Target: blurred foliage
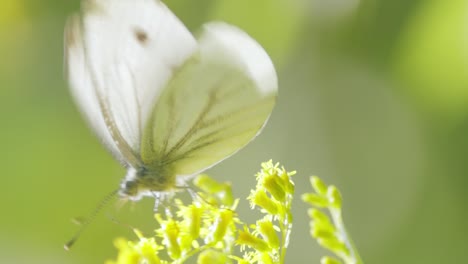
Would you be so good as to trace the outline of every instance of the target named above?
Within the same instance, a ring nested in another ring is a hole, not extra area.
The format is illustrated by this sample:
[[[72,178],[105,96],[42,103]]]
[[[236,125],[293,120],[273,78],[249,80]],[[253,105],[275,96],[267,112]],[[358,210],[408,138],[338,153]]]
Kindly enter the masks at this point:
[[[219,0],[216,3],[212,13],[209,18],[216,20],[222,20],[238,26],[251,35],[262,45],[278,66],[285,58],[291,50],[291,46],[295,41],[300,29],[302,18],[299,11],[299,7],[293,1],[283,0],[258,0],[254,1],[248,0],[239,0],[235,1],[229,0]]]
[[[465,263],[468,259],[465,249],[468,245],[466,220],[468,155],[467,44],[466,1],[348,0],[258,0],[167,0],[168,5],[195,32],[203,23],[213,19],[226,20],[243,28],[261,43],[271,55],[278,70],[280,85],[280,97],[276,108],[262,135],[240,152],[208,172],[218,180],[231,180],[235,196],[244,196],[255,183],[253,178],[238,176],[252,174],[260,161],[272,158],[298,170],[302,175],[317,174],[339,186],[346,200],[344,205],[348,228],[367,263]],[[152,230],[152,201],[148,199],[119,209],[110,206],[90,227],[71,252],[63,252],[62,245],[76,230],[67,219],[88,213],[102,196],[117,186],[124,171],[99,144],[81,118],[69,95],[62,73],[63,49],[63,27],[68,16],[79,9],[79,1],[27,0],[2,0],[0,6],[0,136],[2,175],[0,234],[0,263],[101,263],[116,253],[109,242],[118,235],[130,237],[133,233],[126,225],[139,226],[143,231]],[[308,232],[307,216],[296,218],[289,248],[286,263],[311,263],[310,259],[324,254],[318,247],[310,248]],[[308,177],[296,177],[297,193],[307,192]],[[292,206],[296,216],[307,208],[300,201]],[[239,207],[239,214],[254,218],[249,207]]]
[[[427,1],[409,22],[401,41],[401,48],[397,64],[397,70],[409,84],[410,92],[433,113],[439,112],[442,118],[459,119],[466,115],[468,108],[468,31],[467,25],[468,2],[463,0],[453,1]]]

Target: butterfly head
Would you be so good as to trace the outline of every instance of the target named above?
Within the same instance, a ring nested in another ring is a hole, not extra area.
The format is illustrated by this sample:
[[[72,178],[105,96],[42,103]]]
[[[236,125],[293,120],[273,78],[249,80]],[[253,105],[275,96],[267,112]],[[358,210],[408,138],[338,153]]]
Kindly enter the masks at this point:
[[[133,168],[129,168],[126,175],[121,184],[119,192],[120,197],[125,199],[129,199],[135,201],[140,200],[144,196],[154,196],[154,192],[166,192],[170,191],[175,188],[176,183],[175,179],[175,175],[173,175],[166,170],[162,170],[158,169],[145,167],[144,166],[137,169]]]

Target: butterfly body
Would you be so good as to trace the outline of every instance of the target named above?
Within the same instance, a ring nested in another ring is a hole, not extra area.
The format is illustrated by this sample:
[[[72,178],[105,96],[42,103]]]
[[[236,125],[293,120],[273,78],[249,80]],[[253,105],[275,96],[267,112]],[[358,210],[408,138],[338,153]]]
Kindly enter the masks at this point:
[[[213,166],[237,152],[258,135],[265,125],[275,105],[277,94],[277,77],[272,62],[261,46],[240,29],[222,22],[208,23],[197,37],[193,36],[162,2],[155,0],[85,0],[82,14],[71,18],[67,26],[65,35],[66,71],[73,96],[89,125],[105,146],[128,171],[120,186],[119,194],[123,198],[137,200],[144,196],[157,197],[162,193],[172,192],[183,185],[187,179]]]
[[[160,192],[167,192],[172,190],[176,188],[176,176],[167,169],[167,167],[156,167],[150,168],[143,166],[137,169],[132,168],[128,169],[127,173],[120,186],[119,194],[121,198],[133,200],[139,200],[143,196],[148,196]]]

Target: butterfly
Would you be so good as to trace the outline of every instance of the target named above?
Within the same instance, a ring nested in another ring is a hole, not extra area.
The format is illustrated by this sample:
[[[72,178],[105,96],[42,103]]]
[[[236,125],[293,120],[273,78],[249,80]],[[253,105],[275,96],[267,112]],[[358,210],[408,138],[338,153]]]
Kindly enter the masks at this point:
[[[83,0],[81,13],[70,18],[65,29],[65,69],[72,96],[90,127],[110,152],[128,170],[118,189],[119,197],[136,201],[145,196],[155,197],[175,190],[189,179],[234,154],[259,134],[269,118],[275,104],[278,91],[277,76],[272,62],[262,47],[246,33],[234,26],[221,22],[206,23],[196,38],[163,3],[157,0]]]

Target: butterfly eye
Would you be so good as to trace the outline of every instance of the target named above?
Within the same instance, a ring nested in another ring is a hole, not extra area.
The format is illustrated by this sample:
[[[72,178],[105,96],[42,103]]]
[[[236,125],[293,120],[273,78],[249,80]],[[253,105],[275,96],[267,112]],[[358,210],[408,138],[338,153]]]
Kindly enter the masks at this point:
[[[123,193],[124,194],[128,196],[132,196],[138,193],[138,185],[136,181],[126,181],[125,183],[124,181],[123,188],[121,188],[121,189]]]
[[[136,182],[134,181],[127,181],[125,184],[125,189],[131,189],[135,188],[136,184]]]

